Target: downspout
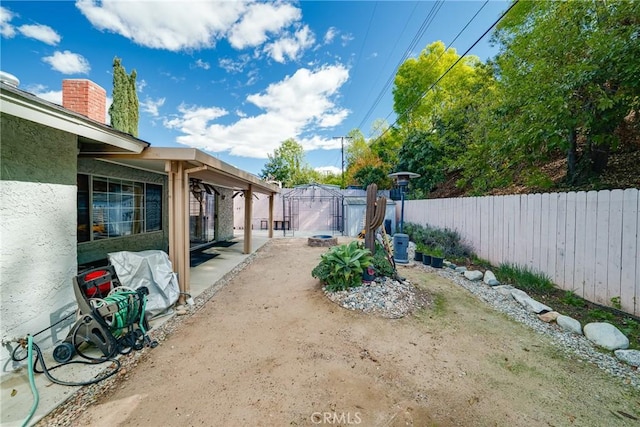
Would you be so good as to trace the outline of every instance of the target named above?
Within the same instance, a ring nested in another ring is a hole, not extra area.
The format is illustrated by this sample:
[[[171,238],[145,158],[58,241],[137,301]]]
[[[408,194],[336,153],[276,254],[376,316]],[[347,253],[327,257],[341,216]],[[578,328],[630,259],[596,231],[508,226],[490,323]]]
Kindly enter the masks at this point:
[[[268,225],[268,236],[269,238],[273,238],[273,221],[274,199],[274,193],[270,193],[269,198],[269,204]]]

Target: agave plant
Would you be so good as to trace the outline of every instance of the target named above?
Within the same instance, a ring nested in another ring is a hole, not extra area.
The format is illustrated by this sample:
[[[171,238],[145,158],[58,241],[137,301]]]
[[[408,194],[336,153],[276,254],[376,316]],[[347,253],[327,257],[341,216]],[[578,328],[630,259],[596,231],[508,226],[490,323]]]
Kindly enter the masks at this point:
[[[312,276],[317,278],[326,284],[327,290],[332,291],[344,290],[353,287],[360,286],[362,282],[362,276],[364,269],[373,264],[373,257],[371,253],[368,249],[359,247],[357,241],[352,241],[351,243],[332,247],[329,251],[321,255],[321,262],[312,272]]]

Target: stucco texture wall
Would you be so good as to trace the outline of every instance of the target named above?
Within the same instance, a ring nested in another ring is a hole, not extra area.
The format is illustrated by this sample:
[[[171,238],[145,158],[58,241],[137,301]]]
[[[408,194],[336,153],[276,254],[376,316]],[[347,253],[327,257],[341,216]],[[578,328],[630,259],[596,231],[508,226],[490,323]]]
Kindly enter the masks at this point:
[[[50,183],[55,184],[76,185],[77,139],[75,135],[56,130],[25,120],[4,114],[0,118],[0,124],[2,144],[0,144],[0,159],[2,159],[2,167],[0,171],[0,179],[10,181],[20,181]]]
[[[110,252],[127,251],[159,250],[168,251],[168,192],[167,177],[164,175],[126,167],[107,162],[86,158],[78,158],[78,173],[150,183],[163,185],[163,214],[161,231],[81,243],[78,244],[78,264],[89,266],[98,261],[105,260]]]
[[[0,248],[0,316],[2,341],[38,332],[76,309],[70,279],[77,273],[76,236],[76,173],[77,141],[75,136],[49,128],[5,114],[0,117],[1,140],[0,155],[2,162],[0,188],[0,230],[2,237]],[[36,336],[36,342],[44,348],[63,338],[66,332],[55,329]],[[7,347],[3,347],[0,353],[3,371],[10,370],[12,365],[4,362],[10,357]]]

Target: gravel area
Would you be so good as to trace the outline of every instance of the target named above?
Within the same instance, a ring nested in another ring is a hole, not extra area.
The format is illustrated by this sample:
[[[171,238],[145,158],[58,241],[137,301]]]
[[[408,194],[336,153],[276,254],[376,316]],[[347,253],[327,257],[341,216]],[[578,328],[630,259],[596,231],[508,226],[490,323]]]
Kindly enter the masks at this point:
[[[323,286],[323,291],[328,298],[342,307],[351,310],[358,310],[387,318],[401,318],[411,313],[416,309],[428,305],[429,301],[427,295],[421,292],[408,281],[397,281],[386,277],[382,277],[370,282],[366,282],[361,286],[342,291],[332,292],[328,291]]]

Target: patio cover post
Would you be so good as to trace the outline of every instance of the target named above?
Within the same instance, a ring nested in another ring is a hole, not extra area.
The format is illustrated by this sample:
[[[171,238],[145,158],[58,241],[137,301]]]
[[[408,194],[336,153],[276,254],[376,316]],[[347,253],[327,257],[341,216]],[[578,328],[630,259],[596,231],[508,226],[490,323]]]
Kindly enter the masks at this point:
[[[168,174],[169,180],[169,258],[172,263],[173,269],[177,272],[180,295],[178,300],[178,304],[184,304],[186,299],[184,294],[189,292],[189,244],[187,239],[189,235],[188,210],[188,201],[189,187],[188,176],[184,169],[184,162],[167,161],[165,165],[165,170]]]
[[[250,254],[252,246],[251,238],[252,232],[251,228],[253,197],[252,186],[253,185],[249,184],[247,190],[244,190],[245,203],[244,230],[244,254]]]

